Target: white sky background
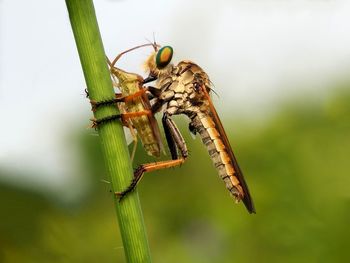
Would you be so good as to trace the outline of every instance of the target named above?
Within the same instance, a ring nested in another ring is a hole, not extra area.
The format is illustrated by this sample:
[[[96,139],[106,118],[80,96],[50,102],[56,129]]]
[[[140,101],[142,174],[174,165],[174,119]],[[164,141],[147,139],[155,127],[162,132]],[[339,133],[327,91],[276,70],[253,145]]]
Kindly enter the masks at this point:
[[[112,57],[126,49],[145,42],[146,38],[152,40],[154,31],[158,43],[174,46],[175,60],[190,59],[196,62],[206,70],[215,85],[215,89],[220,96],[219,111],[223,112],[230,110],[233,115],[242,115],[249,117],[263,116],[279,108],[278,104],[290,97],[303,95],[307,100],[321,100],[329,91],[329,85],[338,79],[346,78],[350,67],[350,1],[214,1],[117,1],[95,0],[95,7],[107,56]],[[37,184],[52,188],[63,187],[70,183],[77,158],[73,149],[67,148],[64,137],[72,128],[85,129],[91,116],[90,107],[84,96],[85,84],[64,1],[31,1],[1,0],[0,5],[0,109],[1,113],[0,148],[0,168],[20,171],[25,177],[21,181],[33,181]],[[144,49],[124,57],[118,66],[132,71],[142,73],[141,63],[150,52]],[[0,178],[14,181],[19,178]]]

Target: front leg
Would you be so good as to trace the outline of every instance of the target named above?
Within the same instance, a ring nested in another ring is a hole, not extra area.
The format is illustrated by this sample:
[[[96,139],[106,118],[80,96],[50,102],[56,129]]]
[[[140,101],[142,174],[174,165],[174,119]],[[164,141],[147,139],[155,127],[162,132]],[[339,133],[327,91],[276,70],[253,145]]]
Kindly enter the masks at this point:
[[[97,129],[100,125],[110,121],[122,119],[121,120],[123,124],[123,125],[128,127],[129,126],[127,122],[128,120],[133,118],[142,116],[147,115],[147,116],[152,115],[152,112],[149,110],[143,110],[145,111],[133,112],[127,112],[125,113],[112,115],[99,119],[92,118],[91,121],[93,122],[92,127],[93,128]]]
[[[138,98],[143,97],[147,90],[147,88],[143,88],[138,91],[132,94],[125,96],[124,96],[120,93],[115,93],[115,98],[111,99],[104,100],[100,101],[90,100],[90,102],[92,106],[92,111],[94,112],[101,106],[112,105],[123,102],[125,103],[130,102]]]

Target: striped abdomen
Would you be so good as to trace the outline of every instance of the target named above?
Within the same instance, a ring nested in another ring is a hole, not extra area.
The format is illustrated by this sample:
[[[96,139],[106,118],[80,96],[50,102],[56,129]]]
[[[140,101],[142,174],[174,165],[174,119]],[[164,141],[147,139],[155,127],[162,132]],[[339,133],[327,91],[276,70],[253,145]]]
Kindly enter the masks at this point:
[[[237,202],[244,198],[244,192],[237,177],[235,175],[235,170],[232,162],[229,155],[228,150],[222,140],[220,134],[217,129],[213,120],[209,115],[202,113],[198,113],[192,119],[191,124],[195,131],[199,133],[202,140],[207,149],[216,169],[218,170],[219,175],[225,183],[226,187],[235,198]]]

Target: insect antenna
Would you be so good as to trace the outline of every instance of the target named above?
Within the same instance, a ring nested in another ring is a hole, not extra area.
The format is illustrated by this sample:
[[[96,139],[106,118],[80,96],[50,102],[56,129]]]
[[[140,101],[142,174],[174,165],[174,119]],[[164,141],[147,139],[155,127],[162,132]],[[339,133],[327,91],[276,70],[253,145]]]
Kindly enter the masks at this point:
[[[155,32],[153,32],[153,45],[154,43],[153,47],[156,53],[157,50],[158,52],[158,47],[159,47],[161,46],[157,44],[155,38]]]
[[[119,60],[121,56],[129,52],[139,48],[149,46],[153,46],[154,48],[154,43],[149,43],[141,45],[140,45],[129,49],[124,51],[117,56],[112,62],[113,63],[108,64],[111,66],[109,67],[113,67],[118,60]]]
[[[153,32],[153,41],[151,41],[147,38],[144,38],[151,44],[152,44],[153,47],[155,52],[156,52],[159,50],[157,49],[161,47],[161,45],[157,44],[156,40],[155,39],[155,32]]]
[[[111,78],[112,77],[114,84],[113,82],[113,86],[115,86],[114,82],[115,83],[118,83],[118,80],[117,80],[115,75],[113,74],[111,74]],[[112,71],[112,68],[113,66],[111,62],[107,56],[106,55],[107,62],[109,66],[111,71]]]

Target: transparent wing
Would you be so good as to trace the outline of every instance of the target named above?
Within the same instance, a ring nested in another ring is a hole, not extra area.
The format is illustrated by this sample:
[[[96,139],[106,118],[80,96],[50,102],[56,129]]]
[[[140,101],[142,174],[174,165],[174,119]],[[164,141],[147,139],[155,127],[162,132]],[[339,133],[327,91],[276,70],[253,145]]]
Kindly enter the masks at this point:
[[[126,140],[128,146],[129,145],[134,141],[134,138],[129,128],[127,127],[123,127]],[[136,130],[135,131],[136,133]]]

